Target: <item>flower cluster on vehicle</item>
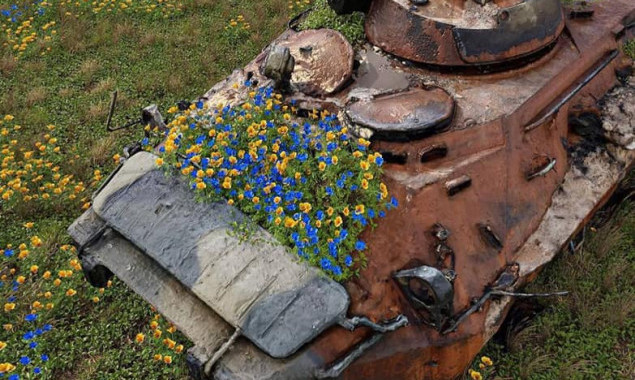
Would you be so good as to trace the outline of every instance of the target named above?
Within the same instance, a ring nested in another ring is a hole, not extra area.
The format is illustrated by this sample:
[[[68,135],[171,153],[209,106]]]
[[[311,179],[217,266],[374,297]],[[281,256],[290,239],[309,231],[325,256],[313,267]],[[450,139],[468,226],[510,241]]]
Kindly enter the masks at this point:
[[[193,190],[214,201],[224,201],[235,206],[269,231],[281,242],[291,247],[296,254],[337,280],[343,280],[355,275],[365,264],[366,244],[357,238],[367,226],[374,226],[374,219],[383,217],[388,209],[397,206],[397,200],[389,198],[387,187],[380,181],[383,159],[380,154],[369,150],[370,141],[351,137],[335,116],[325,112],[313,111],[307,121],[294,117],[294,106],[283,104],[282,97],[270,88],[250,89],[249,100],[237,107],[221,106],[208,109],[201,101],[184,113],[176,116],[169,126],[157,165],[177,169],[188,178]]]

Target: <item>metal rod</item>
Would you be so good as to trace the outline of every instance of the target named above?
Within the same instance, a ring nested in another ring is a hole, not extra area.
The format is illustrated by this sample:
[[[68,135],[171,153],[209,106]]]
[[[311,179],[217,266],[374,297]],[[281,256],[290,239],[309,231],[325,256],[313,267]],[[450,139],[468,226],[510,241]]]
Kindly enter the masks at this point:
[[[315,376],[317,379],[336,378],[358,358],[367,350],[381,340],[384,334],[379,333],[372,336],[368,339],[364,341],[354,348],[343,358],[327,369],[320,369],[316,371]]]
[[[212,369],[214,365],[231,347],[239,336],[241,336],[242,332],[240,328],[236,328],[236,329],[231,337],[216,351],[212,357],[205,365],[204,371],[207,376],[210,376]]]
[[[559,111],[561,107],[574,97],[580,90],[594,78],[618,56],[618,50],[614,50],[602,60],[599,63],[590,73],[585,76],[583,80],[574,87],[562,98],[549,109],[544,116],[524,127],[524,131],[528,132],[536,128],[541,125]]]
[[[112,96],[107,119],[106,127],[107,131],[111,131],[111,126],[110,128],[112,117],[113,116],[117,98],[118,91],[116,89],[112,94]]]

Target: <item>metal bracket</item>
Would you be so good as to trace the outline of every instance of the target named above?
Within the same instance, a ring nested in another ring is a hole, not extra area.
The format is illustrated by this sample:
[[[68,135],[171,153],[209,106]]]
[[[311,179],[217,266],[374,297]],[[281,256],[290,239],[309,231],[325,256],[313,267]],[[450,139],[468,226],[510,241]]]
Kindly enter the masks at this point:
[[[315,372],[315,377],[318,379],[324,379],[337,377],[367,350],[373,346],[383,338],[383,334],[379,333],[372,336],[355,347],[344,357],[327,369],[320,369]]]
[[[338,324],[347,330],[352,331],[356,329],[357,327],[362,326],[371,328],[373,331],[381,333],[391,332],[408,324],[408,318],[404,315],[400,314],[394,319],[385,323],[378,324],[365,317],[356,316],[351,318],[344,318],[338,321]]]

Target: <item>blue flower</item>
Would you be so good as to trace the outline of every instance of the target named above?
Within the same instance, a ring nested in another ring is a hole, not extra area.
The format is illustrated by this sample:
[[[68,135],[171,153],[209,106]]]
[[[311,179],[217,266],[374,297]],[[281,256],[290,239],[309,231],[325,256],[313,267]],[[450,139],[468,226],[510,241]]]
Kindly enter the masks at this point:
[[[331,268],[331,264],[330,260],[326,258],[322,258],[320,262],[320,264],[323,270],[327,271],[328,270]]]
[[[196,108],[198,109],[202,109],[204,104],[203,103],[203,102],[199,100],[199,101],[196,102]]]
[[[29,348],[34,349],[38,346],[38,343],[36,342],[32,342],[29,344]]]
[[[352,265],[353,261],[352,257],[349,255],[348,254],[345,258],[345,264],[348,268],[349,267]]]
[[[20,378],[21,377],[17,374],[13,374],[8,377],[8,380],[19,380]]]
[[[13,256],[14,255],[14,251],[10,249],[7,249],[6,251],[5,249],[4,256],[9,257]]]
[[[142,146],[147,146],[149,144],[149,140],[146,136],[141,142]]]
[[[37,318],[37,314],[29,314],[25,316],[25,321],[30,322],[35,321]]]
[[[355,247],[356,250],[361,251],[365,249],[366,249],[366,244],[362,241],[360,240],[356,242]]]
[[[378,166],[382,166],[384,161],[384,159],[380,156],[379,156],[375,158],[375,162]]]
[[[35,375],[36,374],[40,374],[41,373],[41,369],[39,367],[35,367],[33,371]]]
[[[336,266],[332,268],[332,270],[333,274],[337,276],[341,276],[342,275],[342,271],[340,267],[338,266]]]
[[[19,361],[20,363],[21,364],[26,366],[27,365],[31,362],[30,358],[27,356],[22,356]]]
[[[30,340],[34,338],[35,336],[35,334],[31,331],[28,332],[23,335],[23,339],[26,340]]]
[[[44,354],[42,354],[40,358],[43,362],[45,362],[49,360],[49,359],[48,355]]]

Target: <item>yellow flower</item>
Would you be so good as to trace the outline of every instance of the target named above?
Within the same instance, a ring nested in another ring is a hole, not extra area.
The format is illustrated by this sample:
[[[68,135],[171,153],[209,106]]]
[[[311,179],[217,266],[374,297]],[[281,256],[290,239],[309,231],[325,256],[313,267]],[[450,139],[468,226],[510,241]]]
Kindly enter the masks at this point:
[[[95,296],[92,298],[92,300],[94,303],[98,303],[100,301],[99,297]]]
[[[32,265],[30,268],[30,272],[34,274],[36,274],[38,271],[39,267],[36,265]]]
[[[36,302],[33,302],[32,306],[34,309],[38,309],[42,307],[42,304],[38,301],[34,301]]]
[[[482,380],[482,376],[479,371],[470,370],[470,372],[469,373],[472,380]]]
[[[13,329],[13,325],[9,323],[5,324],[3,324],[3,329],[6,331],[11,331]]]
[[[138,333],[135,338],[136,343],[143,343],[145,339],[145,335],[141,333]]]
[[[154,360],[157,361],[161,361],[163,358],[161,354],[155,354],[154,356]]]
[[[0,373],[9,373],[15,370],[16,367],[10,363],[0,363]]]
[[[493,361],[488,357],[486,356],[482,356],[481,359],[482,363],[488,366],[492,366],[493,365]]]
[[[70,288],[66,291],[66,295],[70,297],[73,296],[77,293],[74,289]]]
[[[158,326],[158,321],[157,323],[154,319],[150,324],[150,328],[153,330],[155,330]]]
[[[339,216],[337,216],[334,221],[334,225],[337,227],[339,227],[342,223],[342,218]]]
[[[163,358],[164,363],[169,364],[173,363],[172,362],[172,357],[168,355],[165,355]]]
[[[179,345],[175,347],[174,351],[177,353],[181,353],[183,351],[184,347],[183,345]]]
[[[318,166],[318,169],[321,171],[325,170],[326,166],[326,163],[322,162],[320,162]]]
[[[46,305],[46,309],[49,310],[53,309],[54,308],[54,304],[52,303],[47,303]]]
[[[365,211],[365,206],[362,204],[358,204],[355,208],[355,213],[358,215],[363,214]]]
[[[33,236],[31,239],[31,245],[35,247],[38,247],[42,245],[42,240],[37,236]]]
[[[28,222],[23,225],[23,226],[28,229],[33,228],[34,224],[33,222]]]
[[[366,161],[361,161],[360,163],[360,167],[364,170],[368,170],[370,166],[370,164]]]
[[[201,190],[205,189],[206,188],[206,184],[203,182],[197,182],[196,185],[196,189]]]
[[[45,279],[49,279],[51,277],[51,273],[50,271],[46,271],[43,275],[42,277]]]
[[[173,349],[176,345],[176,342],[168,338],[167,338],[163,340],[163,342],[169,349]]]
[[[155,329],[153,334],[154,338],[160,338],[162,334],[162,332],[159,328]]]
[[[19,284],[23,284],[25,282],[26,278],[23,276],[18,276],[16,280]]]
[[[52,297],[52,293],[48,291],[44,293],[44,297],[47,298],[47,299]]]
[[[155,161],[156,166],[160,166],[159,167],[163,165],[164,164],[164,160],[161,158],[157,158]]]
[[[3,350],[7,345],[7,343],[2,341],[0,341],[0,350]]]
[[[16,305],[14,304],[16,303],[6,303],[4,306],[5,313],[6,312],[8,312],[14,310]]]

